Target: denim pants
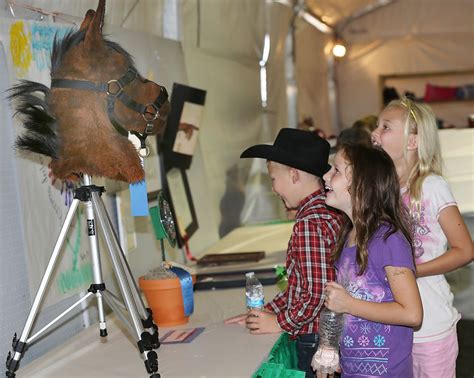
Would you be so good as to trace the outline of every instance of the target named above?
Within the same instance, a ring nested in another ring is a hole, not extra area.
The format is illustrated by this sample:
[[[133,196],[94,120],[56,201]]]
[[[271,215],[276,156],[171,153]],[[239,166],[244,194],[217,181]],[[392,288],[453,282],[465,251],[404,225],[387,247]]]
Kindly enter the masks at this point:
[[[296,346],[298,362],[297,368],[306,373],[306,378],[314,378],[316,373],[312,370],[311,365],[312,358],[314,354],[317,350],[319,343],[319,334],[305,334],[297,336],[296,341]]]

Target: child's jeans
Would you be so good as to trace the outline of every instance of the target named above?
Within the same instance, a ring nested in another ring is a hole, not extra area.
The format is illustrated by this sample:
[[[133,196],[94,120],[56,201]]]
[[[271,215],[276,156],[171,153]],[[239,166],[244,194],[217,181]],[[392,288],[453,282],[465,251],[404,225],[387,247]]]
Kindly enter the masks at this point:
[[[315,373],[312,369],[311,364],[312,358],[317,350],[319,343],[319,334],[305,334],[297,336],[296,342],[296,346],[298,362],[298,369],[304,371],[306,374],[306,378],[315,378]]]
[[[415,343],[413,346],[413,369],[415,378],[455,378],[456,360],[458,353],[458,345],[456,327],[454,327],[445,338],[433,342],[423,343]]]

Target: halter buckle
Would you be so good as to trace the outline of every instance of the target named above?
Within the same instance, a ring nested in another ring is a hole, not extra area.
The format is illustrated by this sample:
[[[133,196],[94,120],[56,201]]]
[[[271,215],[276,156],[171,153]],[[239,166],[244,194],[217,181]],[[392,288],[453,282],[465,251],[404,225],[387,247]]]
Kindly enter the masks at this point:
[[[144,134],[147,135],[151,134],[153,131],[153,124],[151,123],[147,123],[147,125],[146,125]]]
[[[118,97],[123,91],[123,87],[119,81],[119,80],[112,79],[107,82],[107,87],[106,91],[107,95],[114,97]]]
[[[142,116],[146,122],[151,122],[157,119],[159,115],[159,109],[154,103],[150,103],[145,105],[145,109],[142,114]]]

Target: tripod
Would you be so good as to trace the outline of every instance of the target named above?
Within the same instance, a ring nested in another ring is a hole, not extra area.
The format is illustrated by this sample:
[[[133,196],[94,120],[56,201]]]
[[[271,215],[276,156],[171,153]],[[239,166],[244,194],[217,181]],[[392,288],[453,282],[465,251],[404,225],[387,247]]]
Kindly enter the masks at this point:
[[[157,353],[152,349],[157,349],[160,345],[158,337],[158,328],[153,322],[151,310],[145,307],[113,228],[100,194],[105,191],[103,187],[92,185],[90,176],[83,174],[81,185],[74,193],[74,199],[69,209],[55,245],[26,321],[19,340],[15,332],[12,344],[14,354],[8,353],[6,364],[6,377],[15,377],[15,372],[19,367],[19,362],[29,345],[58,321],[84,301],[95,295],[97,301],[100,336],[107,337],[107,331],[104,306],[105,301],[137,341],[137,345],[150,378],[159,378]],[[49,281],[78,206],[83,201],[86,207],[87,228],[91,251],[91,260],[93,281],[86,294],[33,335],[30,335]],[[96,219],[99,224],[110,256],[114,273],[117,279],[123,300],[107,290],[103,279],[96,226]]]

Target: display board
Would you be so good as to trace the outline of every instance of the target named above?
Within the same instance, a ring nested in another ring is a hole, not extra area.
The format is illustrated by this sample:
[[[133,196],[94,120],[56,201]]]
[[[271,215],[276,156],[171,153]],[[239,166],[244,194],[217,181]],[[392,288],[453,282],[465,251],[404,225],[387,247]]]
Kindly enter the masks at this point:
[[[71,182],[61,182],[52,177],[48,168],[49,158],[39,155],[17,153],[15,160],[11,162],[17,169],[21,216],[23,225],[23,237],[25,242],[29,284],[31,292],[35,292],[50,256],[73,196],[73,189],[78,185]],[[49,85],[50,79],[49,75],[50,57],[53,39],[56,35],[60,38],[69,30],[69,26],[22,20],[2,19],[0,21],[0,39],[5,45],[6,62],[9,72],[11,86],[21,79],[34,81]],[[91,266],[85,232],[81,225],[84,221],[84,212],[81,208],[77,213],[65,243],[63,256],[56,271],[55,280],[51,283],[46,302],[55,302],[61,298],[72,295],[91,283]],[[12,125],[14,136],[24,129],[16,118],[11,122],[2,122],[3,125]],[[12,113],[2,115],[11,118]],[[2,177],[5,182],[12,178]],[[2,101],[7,101],[3,96]]]
[[[202,114],[204,107],[206,95],[206,91],[201,89],[195,88],[183,84],[175,83],[173,85],[170,102],[171,104],[171,111],[168,117],[163,140],[161,144],[162,152],[164,159],[166,171],[175,167],[185,169],[189,168],[196,149],[201,123]]]

